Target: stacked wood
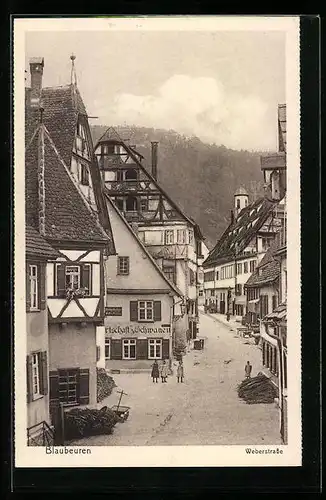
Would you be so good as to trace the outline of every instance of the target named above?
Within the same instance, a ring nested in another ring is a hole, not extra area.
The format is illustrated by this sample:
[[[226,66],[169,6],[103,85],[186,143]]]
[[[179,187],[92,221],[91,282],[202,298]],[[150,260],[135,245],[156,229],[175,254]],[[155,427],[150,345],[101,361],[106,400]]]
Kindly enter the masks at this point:
[[[242,399],[248,404],[273,403],[275,398],[277,397],[277,391],[275,387],[272,383],[267,377],[262,374],[258,374],[257,376],[250,379],[244,380],[238,387],[238,396]]]
[[[97,402],[100,402],[111,394],[113,389],[116,385],[113,378],[109,376],[104,368],[97,368]]]
[[[66,440],[76,439],[81,437],[85,437],[93,435],[106,434],[111,434],[115,425],[119,420],[119,419],[115,412],[111,409],[105,406],[99,410],[95,409],[83,408],[84,409],[76,408],[71,410],[65,414],[64,432]]]

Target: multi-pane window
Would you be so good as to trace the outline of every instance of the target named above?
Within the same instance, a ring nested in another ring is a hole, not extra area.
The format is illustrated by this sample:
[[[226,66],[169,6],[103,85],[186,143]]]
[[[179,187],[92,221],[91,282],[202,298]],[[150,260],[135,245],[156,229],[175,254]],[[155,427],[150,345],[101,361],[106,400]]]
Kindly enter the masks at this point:
[[[153,321],[154,317],[153,310],[153,301],[139,301],[138,304],[138,320],[141,321]]]
[[[121,275],[128,275],[129,273],[129,257],[120,257],[119,255],[118,260],[118,274]]]
[[[78,370],[74,369],[70,370],[59,370],[59,401],[63,403],[70,404],[76,404],[78,401],[77,386],[78,388]]]
[[[148,342],[148,358],[151,359],[161,359],[162,357],[162,339],[149,339]]]
[[[178,229],[177,232],[177,243],[184,244],[186,244],[186,230],[184,229]]]
[[[166,230],[164,233],[164,240],[165,244],[173,244],[174,242],[174,231],[172,230]]]
[[[201,288],[199,291],[199,297],[203,297],[203,291]]]
[[[148,211],[148,198],[142,198],[140,201],[140,210],[143,211]]]
[[[259,292],[257,288],[248,288],[247,291],[247,296],[249,301],[252,300],[254,300],[259,298]]]
[[[244,262],[244,274],[247,274],[248,272],[248,262]]]
[[[123,355],[123,359],[136,359],[136,340],[134,339],[123,339],[123,349],[122,353]]]
[[[32,355],[32,374],[33,394],[33,398],[39,396],[40,394],[40,361],[39,357],[40,355],[39,353],[35,353],[33,354]]]
[[[105,360],[110,359],[110,349],[111,345],[110,344],[110,340],[109,338],[105,338]]]
[[[242,274],[242,263],[237,263],[237,275]]]
[[[80,288],[80,266],[66,266],[65,269],[65,276],[66,288],[69,289],[76,290]]]
[[[214,271],[207,271],[209,272],[204,272],[204,282],[213,281],[214,281]]]
[[[256,265],[256,261],[255,260],[251,260],[250,263],[250,272],[253,273],[255,269]]]
[[[210,291],[210,296],[215,296],[215,291],[216,290],[212,289]]]
[[[221,279],[225,279],[232,278],[234,274],[234,266],[232,265],[226,265],[228,266],[223,266],[221,269]]]
[[[80,181],[82,185],[89,185],[89,171],[87,166],[83,164],[81,164],[80,167]]]
[[[192,245],[194,240],[194,234],[192,230],[189,230],[189,244]]]
[[[30,280],[30,308],[33,309],[38,309],[38,269],[37,265],[30,265],[29,268],[30,274],[29,272]]]
[[[239,296],[240,295],[242,295],[242,285],[240,284],[236,284],[235,289],[235,294]]]
[[[163,272],[167,279],[172,282],[175,282],[175,271],[174,267],[163,267]]]

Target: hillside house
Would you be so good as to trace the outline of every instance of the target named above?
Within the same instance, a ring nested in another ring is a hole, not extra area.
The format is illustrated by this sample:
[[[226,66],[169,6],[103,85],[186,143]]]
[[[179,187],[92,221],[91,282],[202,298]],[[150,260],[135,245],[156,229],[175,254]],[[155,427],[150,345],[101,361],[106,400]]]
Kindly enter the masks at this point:
[[[117,133],[114,129],[109,128],[99,140],[95,147],[95,151],[107,195],[112,199],[152,256],[168,279],[182,292],[186,306],[186,314],[176,323],[176,341],[185,344],[186,338],[186,330],[190,330],[192,337],[196,337],[198,325],[198,270],[202,252],[201,246],[203,238],[198,226],[193,220],[186,216],[176,204],[163,190],[157,180],[157,157],[158,143],[152,143],[152,173],[148,172],[144,166],[142,157],[135,148],[128,145]]]

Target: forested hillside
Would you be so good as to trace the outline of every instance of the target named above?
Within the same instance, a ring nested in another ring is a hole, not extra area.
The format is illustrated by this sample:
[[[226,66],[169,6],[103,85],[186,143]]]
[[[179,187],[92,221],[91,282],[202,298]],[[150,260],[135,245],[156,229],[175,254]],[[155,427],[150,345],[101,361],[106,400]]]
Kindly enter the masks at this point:
[[[114,127],[120,136],[131,146],[136,146],[137,150],[145,157],[144,164],[150,171],[151,165],[151,141],[158,141],[158,181],[166,191],[179,205],[182,209],[198,223],[206,239],[207,246],[211,248],[215,243],[230,221],[230,211],[233,207],[233,193],[241,184],[248,190],[251,201],[262,193],[263,185],[263,180],[260,168],[260,153],[230,150],[225,147],[204,143],[195,137],[185,137],[173,131],[138,127]],[[108,127],[102,126],[92,126],[92,132],[94,145]]]

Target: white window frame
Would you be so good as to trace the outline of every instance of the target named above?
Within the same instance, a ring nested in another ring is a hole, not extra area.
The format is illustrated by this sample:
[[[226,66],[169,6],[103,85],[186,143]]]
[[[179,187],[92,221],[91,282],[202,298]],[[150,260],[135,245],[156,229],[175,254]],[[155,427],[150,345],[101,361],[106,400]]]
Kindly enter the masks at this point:
[[[163,344],[162,339],[148,339],[148,359],[162,359],[162,350]],[[151,353],[151,346],[154,350],[154,354],[152,356]],[[157,350],[158,348],[158,352]]]
[[[39,302],[38,304],[39,295],[38,284],[39,286],[38,275],[38,266],[36,265],[31,265],[29,266],[30,288],[30,309],[33,310],[38,310],[39,308]]]
[[[105,345],[104,354],[105,360],[110,360],[111,358],[111,339],[109,338],[105,338]],[[108,349],[108,357],[107,354],[107,347]]]
[[[138,301],[138,320],[139,322],[146,321],[154,321],[154,301],[151,301],[142,300]],[[141,319],[141,311],[145,311],[144,312],[145,317]]]
[[[130,261],[129,256],[118,256],[118,274],[121,275],[129,275],[130,271]],[[120,264],[124,264],[121,268]],[[125,266],[124,262],[125,263],[127,264]]]
[[[174,231],[173,229],[171,230],[165,230],[164,235],[164,243],[167,244],[173,244],[174,242]]]
[[[74,290],[76,290],[80,289],[81,285],[81,270],[79,265],[70,265],[65,267],[65,286]],[[77,285],[79,286],[73,287],[75,286],[71,286],[71,280],[70,279],[70,284],[68,287],[67,284],[67,278],[68,274],[70,276],[77,276]],[[78,272],[67,272],[68,269],[71,269],[74,268],[78,269]]]
[[[40,354],[41,353],[37,352],[36,353],[32,353],[32,378],[33,382],[32,384],[33,390],[32,394],[33,396],[33,400],[38,398],[41,396],[40,389]]]
[[[136,339],[123,339],[122,342],[122,359],[136,359]],[[130,356],[130,350],[131,346],[135,346],[135,356],[133,357]],[[128,352],[126,356],[125,354],[125,346],[129,347],[128,348]]]
[[[182,244],[186,244],[186,230],[184,229],[177,229],[177,243]]]

